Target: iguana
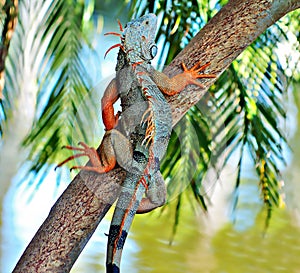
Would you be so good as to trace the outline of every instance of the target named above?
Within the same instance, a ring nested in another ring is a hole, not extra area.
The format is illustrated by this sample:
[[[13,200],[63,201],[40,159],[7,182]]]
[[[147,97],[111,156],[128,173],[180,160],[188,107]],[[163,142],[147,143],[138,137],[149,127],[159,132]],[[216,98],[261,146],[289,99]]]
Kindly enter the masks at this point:
[[[157,21],[155,14],[148,14],[128,23],[124,29],[119,22],[121,34],[113,32],[107,33],[121,37],[121,42],[111,47],[106,54],[113,48],[120,47],[116,69],[116,78],[111,81],[105,91],[101,101],[103,122],[105,126],[106,132],[102,141],[99,154],[95,149],[88,146],[84,143],[80,142],[81,147],[64,146],[68,149],[82,152],[69,157],[56,166],[58,167],[73,159],[84,155],[89,157],[90,163],[86,166],[75,166],[70,169],[81,169],[102,173],[110,171],[118,164],[127,171],[115,209],[108,236],[107,259],[106,264],[107,272],[119,272],[122,249],[135,213],[144,213],[152,210],[157,207],[162,206],[165,202],[166,191],[164,181],[160,172],[160,162],[166,151],[172,128],[172,120],[171,109],[163,94],[170,96],[178,93],[191,83],[203,88],[203,85],[196,79],[201,78],[214,78],[214,74],[198,74],[210,64],[201,65],[197,64],[190,70],[182,63],[183,72],[171,78],[153,68],[150,63],[157,53],[157,47],[155,43],[155,36]],[[113,105],[120,98],[123,113],[114,113]]]

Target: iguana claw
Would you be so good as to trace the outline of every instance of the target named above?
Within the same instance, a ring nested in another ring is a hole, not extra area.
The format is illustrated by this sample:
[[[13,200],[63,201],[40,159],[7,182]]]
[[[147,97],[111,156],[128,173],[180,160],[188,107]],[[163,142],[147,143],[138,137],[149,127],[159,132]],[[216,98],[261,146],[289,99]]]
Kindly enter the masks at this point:
[[[183,73],[189,78],[187,79],[190,84],[193,84],[198,86],[202,88],[204,88],[204,85],[200,83],[197,79],[202,78],[214,78],[217,76],[214,74],[199,74],[199,72],[204,70],[206,67],[210,66],[210,62],[207,63],[201,66],[201,62],[197,62],[191,69],[188,69],[184,63],[181,63],[182,67],[184,71]]]
[[[70,172],[71,171],[75,169],[80,169],[89,171],[93,171],[99,173],[103,173],[107,172],[111,170],[115,167],[115,158],[111,158],[111,160],[107,160],[107,164],[103,164],[97,151],[95,148],[89,146],[83,142],[79,142],[78,145],[82,146],[82,148],[78,147],[70,146],[69,145],[63,146],[63,148],[74,151],[80,151],[81,153],[73,155],[69,157],[60,163],[55,167],[55,170],[70,161],[76,158],[78,158],[83,156],[87,156],[89,158],[90,162],[90,166],[79,166],[77,165],[70,168]]]

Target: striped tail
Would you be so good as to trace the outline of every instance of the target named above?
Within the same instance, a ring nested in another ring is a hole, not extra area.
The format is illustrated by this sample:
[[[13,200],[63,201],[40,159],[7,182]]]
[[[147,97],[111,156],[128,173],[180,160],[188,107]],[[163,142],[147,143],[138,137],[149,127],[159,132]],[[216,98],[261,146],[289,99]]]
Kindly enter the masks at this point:
[[[127,173],[126,179],[125,179],[122,190],[117,203],[112,220],[109,232],[108,242],[107,249],[106,272],[109,273],[120,273],[120,266],[122,251],[131,225],[134,217],[142,198],[145,191],[145,187],[142,182],[143,177],[137,174]]]

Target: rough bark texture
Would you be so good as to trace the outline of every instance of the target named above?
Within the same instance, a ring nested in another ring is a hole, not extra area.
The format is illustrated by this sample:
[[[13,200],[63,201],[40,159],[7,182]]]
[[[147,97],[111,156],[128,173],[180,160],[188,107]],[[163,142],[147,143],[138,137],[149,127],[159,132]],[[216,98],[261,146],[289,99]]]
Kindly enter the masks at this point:
[[[200,60],[204,63],[210,61],[212,65],[204,72],[220,75],[245,48],[249,45],[270,26],[287,13],[300,7],[300,0],[253,0],[249,1],[239,0],[231,0],[208,23],[191,41],[164,71],[168,75],[172,76],[181,72],[181,63],[183,62],[190,68]],[[176,96],[169,97],[169,103],[171,104],[173,112],[173,125],[175,125],[188,110],[201,99],[203,95],[207,92],[207,88],[200,90],[195,86],[188,86],[185,91]],[[216,79],[201,80],[205,86],[209,87]]]
[[[13,272],[69,272],[80,253],[111,205],[118,196],[118,187],[124,178],[125,173],[120,168],[106,174],[100,175],[84,172],[80,172],[74,179],[52,208],[48,216],[26,249],[15,268]],[[198,34],[190,43],[174,60],[164,71],[169,75],[175,75],[181,71],[180,63],[184,62],[190,68],[200,60],[204,62],[211,61],[211,66],[205,71],[220,75],[240,53],[271,25],[288,12],[300,7],[300,0],[251,0],[247,1],[241,0],[231,0]],[[210,79],[204,81],[205,89],[201,90],[194,86],[190,86],[180,95],[168,98],[172,108],[174,126],[189,108],[199,101],[214,80]]]
[[[122,182],[125,177],[125,172],[121,168],[117,168],[106,174],[101,175],[90,172],[83,171],[78,174],[60,197],[52,208],[47,219],[44,222],[26,249],[13,272],[69,272],[72,266],[104,216],[112,204],[117,199],[119,189],[118,185]]]

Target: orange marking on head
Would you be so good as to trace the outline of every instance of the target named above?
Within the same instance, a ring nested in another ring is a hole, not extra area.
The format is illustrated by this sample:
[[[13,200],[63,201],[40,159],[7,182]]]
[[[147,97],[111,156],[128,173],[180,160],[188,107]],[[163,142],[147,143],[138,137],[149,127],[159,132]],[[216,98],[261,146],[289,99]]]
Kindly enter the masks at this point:
[[[105,36],[108,35],[113,35],[117,36],[122,37],[122,34],[115,32],[108,32],[104,34]],[[120,31],[123,32],[124,30],[122,25],[119,19],[117,20],[119,27]]]
[[[105,35],[104,36],[110,35],[119,36],[117,37],[122,37],[122,34],[115,32],[108,32],[103,34]]]
[[[124,30],[122,25],[119,19],[117,20],[119,27],[120,31],[122,31],[123,33]]]
[[[105,53],[104,57],[105,59],[106,55],[110,52],[109,51],[115,48],[119,47],[124,51],[123,45],[119,43],[120,44],[116,44],[110,47]]]

